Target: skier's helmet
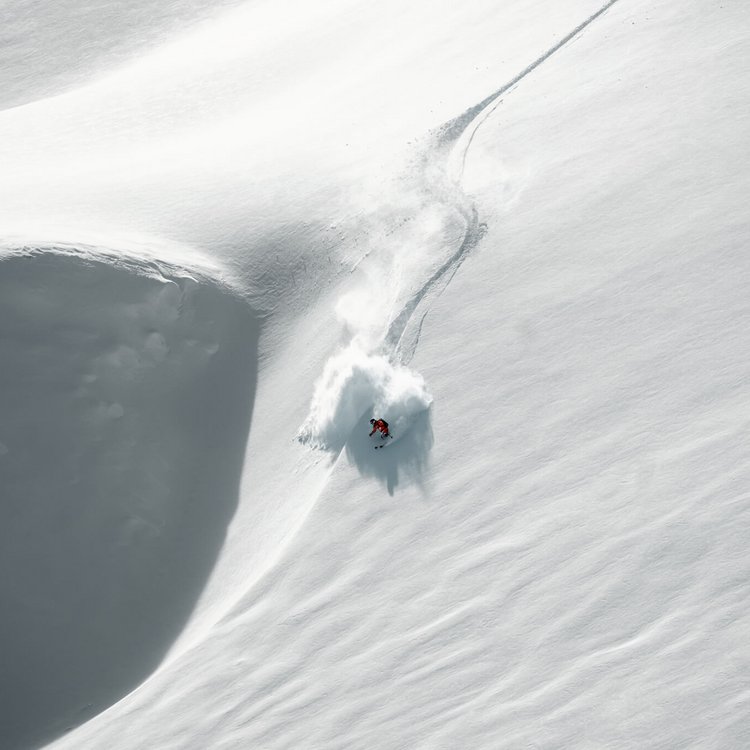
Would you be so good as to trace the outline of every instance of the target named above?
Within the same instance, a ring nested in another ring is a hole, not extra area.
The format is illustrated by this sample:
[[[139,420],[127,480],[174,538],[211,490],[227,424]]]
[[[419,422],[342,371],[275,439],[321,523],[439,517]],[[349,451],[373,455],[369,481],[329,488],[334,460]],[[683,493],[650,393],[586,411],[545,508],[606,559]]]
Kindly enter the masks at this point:
[[[373,418],[369,420],[371,425],[375,423],[375,419]]]

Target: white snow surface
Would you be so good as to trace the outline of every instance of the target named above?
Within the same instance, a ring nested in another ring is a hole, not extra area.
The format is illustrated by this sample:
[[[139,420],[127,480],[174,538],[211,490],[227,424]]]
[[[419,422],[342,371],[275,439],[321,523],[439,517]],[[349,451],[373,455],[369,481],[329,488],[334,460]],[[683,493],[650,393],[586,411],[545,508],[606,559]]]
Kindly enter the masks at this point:
[[[750,459],[747,454],[750,419],[750,13],[741,1],[476,0],[467,4],[281,0],[100,4],[14,0],[0,11],[4,29],[0,141],[0,742],[2,750],[320,748],[743,748],[750,747]],[[396,438],[381,451],[368,437],[371,416],[386,417]]]

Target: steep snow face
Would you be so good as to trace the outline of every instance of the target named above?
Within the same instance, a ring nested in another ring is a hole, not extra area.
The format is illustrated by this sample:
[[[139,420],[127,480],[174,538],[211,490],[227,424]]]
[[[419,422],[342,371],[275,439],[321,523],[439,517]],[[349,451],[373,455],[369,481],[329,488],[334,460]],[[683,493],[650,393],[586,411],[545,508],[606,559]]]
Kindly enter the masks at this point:
[[[748,463],[745,452],[748,357],[747,166],[747,107],[735,95],[748,89],[745,7],[738,3],[707,12],[702,3],[620,3],[538,67],[473,124],[461,184],[486,233],[460,257],[461,235],[404,297],[421,324],[408,314],[394,330],[413,331],[409,366],[422,374],[432,395],[434,444],[425,482],[392,482],[393,499],[382,490],[383,465],[371,472],[343,451],[304,523],[277,562],[194,647],[164,667],[119,704],[55,747],[129,746],[127,733],[152,746],[189,748],[606,747],[744,748],[747,744],[748,604]],[[293,398],[305,405],[327,358],[316,345],[317,368],[306,359],[299,379],[281,371],[274,410],[286,418],[286,401]],[[303,355],[332,318],[314,307],[288,346]],[[375,324],[355,310],[350,318],[369,331]],[[390,462],[388,451],[369,452]]]
[[[262,300],[267,318],[256,359],[257,317],[207,277],[170,267],[39,257],[0,263],[4,361],[13,361],[1,399],[14,429],[0,436],[0,468],[23,452],[11,481],[9,509],[15,527],[36,535],[38,555],[7,531],[2,581],[17,609],[2,630],[14,677],[2,685],[14,714],[13,739],[49,736],[102,712],[53,745],[58,748],[507,747],[743,747],[747,745],[747,462],[743,456],[747,389],[747,158],[747,24],[742,3],[654,5],[636,0],[559,3],[481,1],[447,10],[430,3],[254,2],[85,89],[1,115],[3,231],[42,230],[51,237],[151,233],[185,241],[227,261],[252,301]],[[408,416],[409,428],[391,450],[371,451],[365,410],[376,406]],[[334,449],[322,454],[293,439],[301,424],[306,438]],[[169,256],[181,269],[193,264],[177,250]],[[62,497],[74,513],[65,518],[53,497]],[[45,427],[28,433],[28,416]],[[32,450],[45,444],[49,463]]]
[[[255,392],[259,327],[249,307],[215,282],[183,270],[89,253],[50,250],[7,256],[0,262],[0,498],[0,595],[4,606],[0,623],[2,730],[2,748],[28,748],[88,719],[134,687],[155,668],[184,625],[213,566],[238,500],[238,487]]]

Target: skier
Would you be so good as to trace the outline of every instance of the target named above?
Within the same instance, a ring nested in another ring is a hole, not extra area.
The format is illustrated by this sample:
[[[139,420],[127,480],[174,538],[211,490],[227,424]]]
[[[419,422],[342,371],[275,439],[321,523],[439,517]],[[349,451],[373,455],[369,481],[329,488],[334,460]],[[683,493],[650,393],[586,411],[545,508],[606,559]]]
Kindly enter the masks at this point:
[[[369,434],[370,438],[376,431],[381,431],[381,439],[385,439],[387,437],[391,437],[388,427],[388,423],[382,419],[370,419],[370,423],[373,427],[371,432]]]

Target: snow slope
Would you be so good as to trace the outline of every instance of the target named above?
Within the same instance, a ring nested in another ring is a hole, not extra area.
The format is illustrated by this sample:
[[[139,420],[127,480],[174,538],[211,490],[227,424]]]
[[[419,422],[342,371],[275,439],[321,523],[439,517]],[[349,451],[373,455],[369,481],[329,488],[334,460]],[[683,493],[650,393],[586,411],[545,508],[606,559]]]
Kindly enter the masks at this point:
[[[2,68],[0,72],[0,105],[4,108],[16,106],[71,89],[105,70],[113,69],[147,49],[168,40],[170,31],[194,24],[227,6],[230,2],[199,3],[194,0],[172,0],[167,4],[138,0],[129,3],[105,5],[87,0],[62,0],[49,4],[42,0],[7,0],[0,9],[0,25],[3,29]]]
[[[54,748],[741,747],[748,745],[748,561],[747,362],[748,112],[747,15],[742,4],[608,2],[475,4],[463,10],[329,3],[312,12],[290,5],[249,4],[111,77],[70,94],[2,113],[6,245],[41,247],[41,252],[8,251],[1,263],[3,382],[3,596],[15,595],[3,633],[3,679],[2,745],[28,748],[80,724]],[[372,408],[394,409],[408,429],[389,450],[371,451],[363,436]],[[267,23],[263,52],[236,42],[259,13]],[[299,39],[314,40],[316,55],[294,59]],[[255,72],[260,60],[274,60],[270,82]]]

